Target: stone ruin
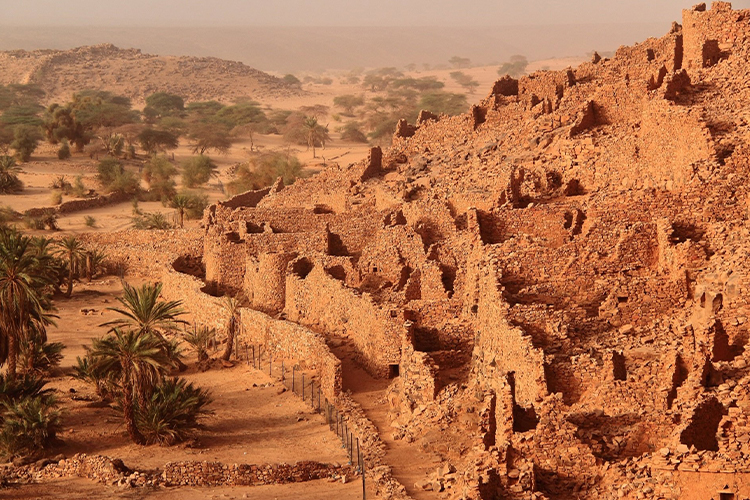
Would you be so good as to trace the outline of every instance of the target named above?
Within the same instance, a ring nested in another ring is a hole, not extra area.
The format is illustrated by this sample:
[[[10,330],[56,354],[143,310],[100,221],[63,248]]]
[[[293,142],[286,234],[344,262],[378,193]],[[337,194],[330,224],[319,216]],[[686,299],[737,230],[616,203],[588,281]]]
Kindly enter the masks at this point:
[[[404,488],[416,498],[516,499],[627,498],[737,499],[750,497],[750,380],[748,318],[750,155],[750,11],[736,11],[726,1],[689,8],[666,36],[619,49],[611,60],[597,57],[577,68],[498,80],[490,94],[467,114],[449,118],[424,111],[416,125],[400,122],[390,149],[374,148],[366,162],[331,167],[311,178],[243,195],[212,206],[204,214],[202,263],[206,274],[177,290],[199,321],[218,322],[213,296],[242,294],[246,303],[242,318],[244,340],[263,344],[278,356],[303,357],[318,373],[327,398],[344,398],[347,382],[332,346],[345,339],[353,346],[354,360],[374,377],[392,379],[385,398],[395,436],[440,457],[446,468],[436,479]],[[171,267],[164,272],[165,290],[182,277]]]

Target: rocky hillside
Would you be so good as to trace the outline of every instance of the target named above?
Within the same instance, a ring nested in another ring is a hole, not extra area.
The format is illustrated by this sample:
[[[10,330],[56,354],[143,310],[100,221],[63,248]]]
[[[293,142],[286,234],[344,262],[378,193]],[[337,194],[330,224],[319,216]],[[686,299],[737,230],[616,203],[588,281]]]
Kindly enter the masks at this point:
[[[295,95],[300,91],[277,78],[238,62],[209,58],[162,56],[146,54],[137,49],[121,49],[109,43],[66,50],[9,51],[0,53],[0,84],[21,83],[35,83],[45,90],[49,101],[67,100],[74,91],[85,89],[106,90],[129,97],[137,104],[143,102],[146,96],[158,91],[164,91],[181,95],[188,101],[215,100],[229,102],[245,97],[257,99]]]
[[[207,211],[206,278],[230,291],[242,289],[256,310],[268,311],[321,333],[331,346],[344,334],[358,362],[376,376],[397,375],[386,396],[391,419],[381,437],[390,447],[386,457],[398,478],[403,466],[391,450],[411,450],[412,463],[424,460],[444,464],[438,475],[403,483],[410,498],[532,499],[749,498],[750,464],[750,265],[748,207],[750,196],[750,10],[734,10],[728,2],[690,8],[664,37],[619,49],[611,60],[595,56],[577,68],[498,80],[485,100],[464,115],[450,118],[423,111],[415,125],[401,121],[390,149],[373,149],[368,161],[325,171],[281,190],[248,194]],[[342,387],[359,397],[345,370]]]

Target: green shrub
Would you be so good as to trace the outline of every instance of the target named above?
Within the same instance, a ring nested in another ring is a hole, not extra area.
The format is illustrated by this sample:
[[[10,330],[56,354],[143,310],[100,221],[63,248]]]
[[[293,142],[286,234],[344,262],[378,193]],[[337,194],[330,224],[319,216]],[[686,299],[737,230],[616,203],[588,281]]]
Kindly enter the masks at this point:
[[[91,227],[92,228],[96,227],[96,218],[90,215],[86,215],[84,218],[84,222],[87,227]]]
[[[202,185],[208,182],[211,177],[217,176],[217,166],[208,156],[202,155],[190,158],[183,163],[182,181],[184,186],[188,188],[194,188]]]
[[[113,193],[117,192],[128,194],[136,194],[140,189],[140,182],[132,172],[125,170],[121,162],[113,158],[106,158],[99,163],[97,170],[97,178],[102,187],[106,192]]]
[[[142,215],[133,218],[133,225],[135,229],[146,230],[165,230],[173,228],[173,224],[169,222],[166,216],[162,213],[145,213]]]
[[[49,448],[61,428],[61,412],[56,408],[56,404],[53,398],[37,397],[28,397],[16,402],[3,404],[2,417],[2,423],[0,427],[0,450],[6,458],[17,457],[36,457]]]
[[[211,413],[207,408],[212,400],[206,390],[198,388],[181,378],[166,378],[154,387],[151,397],[147,400],[145,408],[139,408],[136,419],[138,427],[146,439],[148,443],[157,443],[169,445],[182,440],[186,437],[189,431],[199,426],[198,418]]]
[[[256,155],[250,162],[240,165],[235,173],[235,179],[230,182],[227,187],[230,194],[235,194],[247,191],[260,189],[272,185],[278,177],[282,177],[284,184],[288,185],[293,183],[298,178],[303,176],[304,166],[297,157],[278,152]]]
[[[39,141],[42,137],[38,127],[31,125],[17,125],[14,130],[14,140],[11,144],[10,147],[16,150],[18,158],[23,162],[29,162],[31,155],[36,149]]]
[[[36,342],[24,342],[19,345],[19,365],[25,372],[48,373],[59,365],[62,359],[62,350],[65,349],[65,345],[58,342]]]
[[[183,340],[197,353],[198,361],[203,361],[208,359],[208,354],[209,346],[215,341],[216,329],[205,327],[199,327],[193,326],[192,331],[187,331],[183,333]]]
[[[67,140],[68,139],[64,139],[61,144],[60,148],[58,150],[57,155],[58,159],[63,160],[69,159],[71,157],[71,153],[69,144]]]
[[[369,142],[366,136],[360,128],[360,124],[356,122],[348,122],[340,129],[341,135],[341,139],[352,142],[363,143]]]
[[[64,175],[61,175],[56,177],[53,181],[50,186],[52,189],[56,189],[61,191],[68,195],[72,186]]]
[[[14,158],[10,156],[0,156],[0,193],[7,194],[16,193],[23,190],[23,184],[18,177],[21,169],[18,166]]]
[[[167,158],[163,156],[153,156],[146,164],[143,171],[143,179],[149,183],[149,193],[152,199],[158,200],[165,202],[172,198],[176,192],[174,180],[172,178],[176,175],[177,170]]]
[[[61,204],[63,199],[63,195],[62,192],[58,191],[53,191],[51,194],[51,201],[53,205],[57,205]]]
[[[78,175],[75,179],[74,184],[71,189],[71,194],[77,198],[81,198],[85,197],[88,193],[88,189],[84,185],[82,176]]]
[[[51,230],[59,230],[57,222],[57,216],[53,213],[45,215],[36,217],[25,216],[23,220],[24,224],[28,229],[37,230],[44,230],[45,228]]]

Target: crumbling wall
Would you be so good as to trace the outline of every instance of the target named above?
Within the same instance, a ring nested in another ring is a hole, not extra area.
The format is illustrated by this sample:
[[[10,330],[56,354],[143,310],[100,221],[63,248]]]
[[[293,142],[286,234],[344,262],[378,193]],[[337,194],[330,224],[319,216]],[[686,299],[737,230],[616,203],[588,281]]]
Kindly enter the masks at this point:
[[[401,359],[399,366],[399,382],[403,397],[410,410],[433,401],[437,393],[436,379],[438,368],[432,358],[426,353],[415,350],[411,326],[410,324],[402,342]]]
[[[342,466],[312,462],[299,462],[293,465],[285,464],[261,465],[239,464],[228,465],[217,462],[181,461],[183,462],[170,462],[165,465],[162,477],[166,486],[193,486],[202,487],[275,485],[323,479],[347,475],[353,472],[351,466]]]
[[[706,10],[706,3],[699,4],[690,9],[683,10],[682,14],[683,20],[685,68],[693,71],[711,66],[724,57],[724,53],[731,51],[737,43],[742,42],[750,29],[750,25],[747,21],[749,10],[734,11],[730,2],[713,2],[710,10]]]
[[[533,345],[532,339],[520,328],[511,325],[507,319],[507,305],[502,296],[502,289],[497,275],[487,267],[484,274],[481,278],[478,308],[475,324],[477,334],[472,361],[473,371],[479,384],[492,387],[505,373],[514,372],[516,402],[522,407],[529,408],[548,393],[545,371],[544,352]]]
[[[286,283],[286,304],[284,312],[289,320],[310,327],[327,335],[340,335],[351,339],[356,347],[358,359],[369,372],[376,376],[385,377],[390,373],[390,366],[400,364],[400,346],[404,328],[403,314],[395,310],[383,309],[376,305],[367,294],[359,294],[325,272],[322,266],[311,264],[312,268],[303,273],[292,272],[288,275]]]
[[[539,103],[545,103],[545,106],[552,106],[547,110],[550,112],[558,108],[561,99],[562,99],[567,88],[574,86],[576,82],[575,75],[571,69],[560,71],[541,71],[522,77],[518,82],[518,92],[519,98],[529,106],[532,107]]]
[[[656,185],[670,190],[686,184],[692,177],[694,163],[716,157],[716,150],[710,133],[698,110],[685,110],[668,101],[658,99],[650,101],[644,109],[639,136],[639,152],[642,168],[641,176],[650,177]]]

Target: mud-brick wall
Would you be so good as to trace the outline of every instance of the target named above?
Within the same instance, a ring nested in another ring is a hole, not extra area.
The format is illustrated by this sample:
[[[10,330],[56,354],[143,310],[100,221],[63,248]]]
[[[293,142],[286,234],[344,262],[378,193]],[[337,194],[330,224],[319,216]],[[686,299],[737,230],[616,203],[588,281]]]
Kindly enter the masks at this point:
[[[244,341],[253,344],[264,345],[271,353],[273,357],[303,361],[318,372],[323,395],[331,401],[335,401],[341,391],[342,379],[341,362],[336,356],[332,354],[323,337],[319,334],[309,329],[291,322],[280,320],[276,320],[263,313],[251,309],[243,308],[241,312],[241,335]]]
[[[360,294],[353,290],[347,288],[339,281],[327,274],[321,266],[317,265],[303,277],[294,272],[288,275],[286,285],[286,301],[285,312],[289,320],[328,334],[344,336],[352,340],[356,348],[359,360],[372,375],[384,377],[389,374],[389,365],[398,365],[400,361],[400,352],[401,340],[404,330],[402,313],[380,308],[367,294]]]

